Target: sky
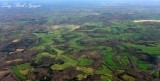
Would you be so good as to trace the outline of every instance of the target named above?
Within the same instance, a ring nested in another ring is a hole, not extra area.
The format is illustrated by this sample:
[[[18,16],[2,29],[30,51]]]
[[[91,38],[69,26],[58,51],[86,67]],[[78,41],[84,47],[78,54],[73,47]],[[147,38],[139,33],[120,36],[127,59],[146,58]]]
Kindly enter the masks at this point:
[[[107,2],[105,3],[110,2],[120,2],[133,3],[149,4],[160,4],[160,0],[0,0],[1,1],[9,1],[7,2],[13,1],[26,2],[26,1],[31,2],[36,2],[49,3],[64,3],[62,4],[67,3],[65,4],[72,3],[88,3],[101,2]]]
[[[46,2],[46,1],[51,2],[69,2],[67,1],[71,2],[69,1],[76,2],[83,2],[81,1],[86,2],[91,1],[89,2],[96,1],[110,1],[123,2],[121,1],[125,2],[123,1],[128,2],[160,2],[160,0],[0,0],[1,1],[37,1],[37,2],[41,1]]]

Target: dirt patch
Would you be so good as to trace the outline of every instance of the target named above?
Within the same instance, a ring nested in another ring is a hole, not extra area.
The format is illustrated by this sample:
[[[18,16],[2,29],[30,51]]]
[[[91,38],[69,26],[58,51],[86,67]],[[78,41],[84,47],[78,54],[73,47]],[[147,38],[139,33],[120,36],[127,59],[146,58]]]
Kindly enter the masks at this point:
[[[25,50],[23,49],[16,49],[16,52],[23,52]]]
[[[10,73],[11,72],[7,69],[3,70],[0,70],[0,78],[1,78]]]
[[[10,60],[5,62],[8,64],[15,63],[16,62],[20,62],[24,60],[22,59],[14,59],[16,60]]]
[[[140,22],[160,22],[160,20],[134,20],[133,22],[139,23]]]
[[[21,41],[19,40],[21,39],[16,39],[11,42],[15,43]]]
[[[1,69],[0,72],[0,81],[17,81],[13,78],[12,73],[8,68],[3,68],[5,69]]]

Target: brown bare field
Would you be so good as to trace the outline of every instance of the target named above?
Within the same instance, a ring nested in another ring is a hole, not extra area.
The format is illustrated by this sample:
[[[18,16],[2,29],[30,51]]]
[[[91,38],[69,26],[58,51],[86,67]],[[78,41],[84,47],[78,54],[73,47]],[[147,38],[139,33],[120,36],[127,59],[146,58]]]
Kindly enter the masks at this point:
[[[7,65],[8,64],[15,62],[19,62],[24,60],[22,59],[17,59],[13,60],[6,61]]]
[[[140,22],[160,22],[160,20],[134,20],[133,22],[139,23]]]
[[[0,77],[2,77],[7,74],[11,72],[8,70],[2,70],[4,71],[0,71]]]

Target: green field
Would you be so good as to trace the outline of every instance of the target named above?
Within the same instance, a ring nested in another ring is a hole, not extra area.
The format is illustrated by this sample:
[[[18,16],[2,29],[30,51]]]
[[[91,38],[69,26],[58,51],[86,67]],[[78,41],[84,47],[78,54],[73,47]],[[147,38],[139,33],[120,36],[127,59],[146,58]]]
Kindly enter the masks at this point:
[[[24,80],[28,77],[24,74],[27,74],[30,69],[32,68],[29,63],[25,63],[25,64],[18,65],[16,66],[12,66],[10,67],[12,71],[15,75],[15,76],[21,80]]]
[[[152,55],[159,55],[160,53],[159,48],[160,50],[160,45],[154,46],[150,46],[140,45],[128,43],[125,43],[127,44],[123,44],[127,47],[131,47],[139,49],[141,49],[142,52]]]

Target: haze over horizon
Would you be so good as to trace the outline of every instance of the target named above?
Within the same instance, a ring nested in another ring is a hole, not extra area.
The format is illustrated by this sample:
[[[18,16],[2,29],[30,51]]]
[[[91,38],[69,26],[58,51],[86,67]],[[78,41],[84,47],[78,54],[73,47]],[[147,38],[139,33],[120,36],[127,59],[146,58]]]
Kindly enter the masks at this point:
[[[1,1],[23,1],[21,2],[26,1],[40,2],[66,2],[64,3],[69,2],[123,2],[136,3],[143,3],[141,2],[146,3],[155,3],[160,2],[160,0],[47,0],[43,1],[35,0],[0,0]]]

